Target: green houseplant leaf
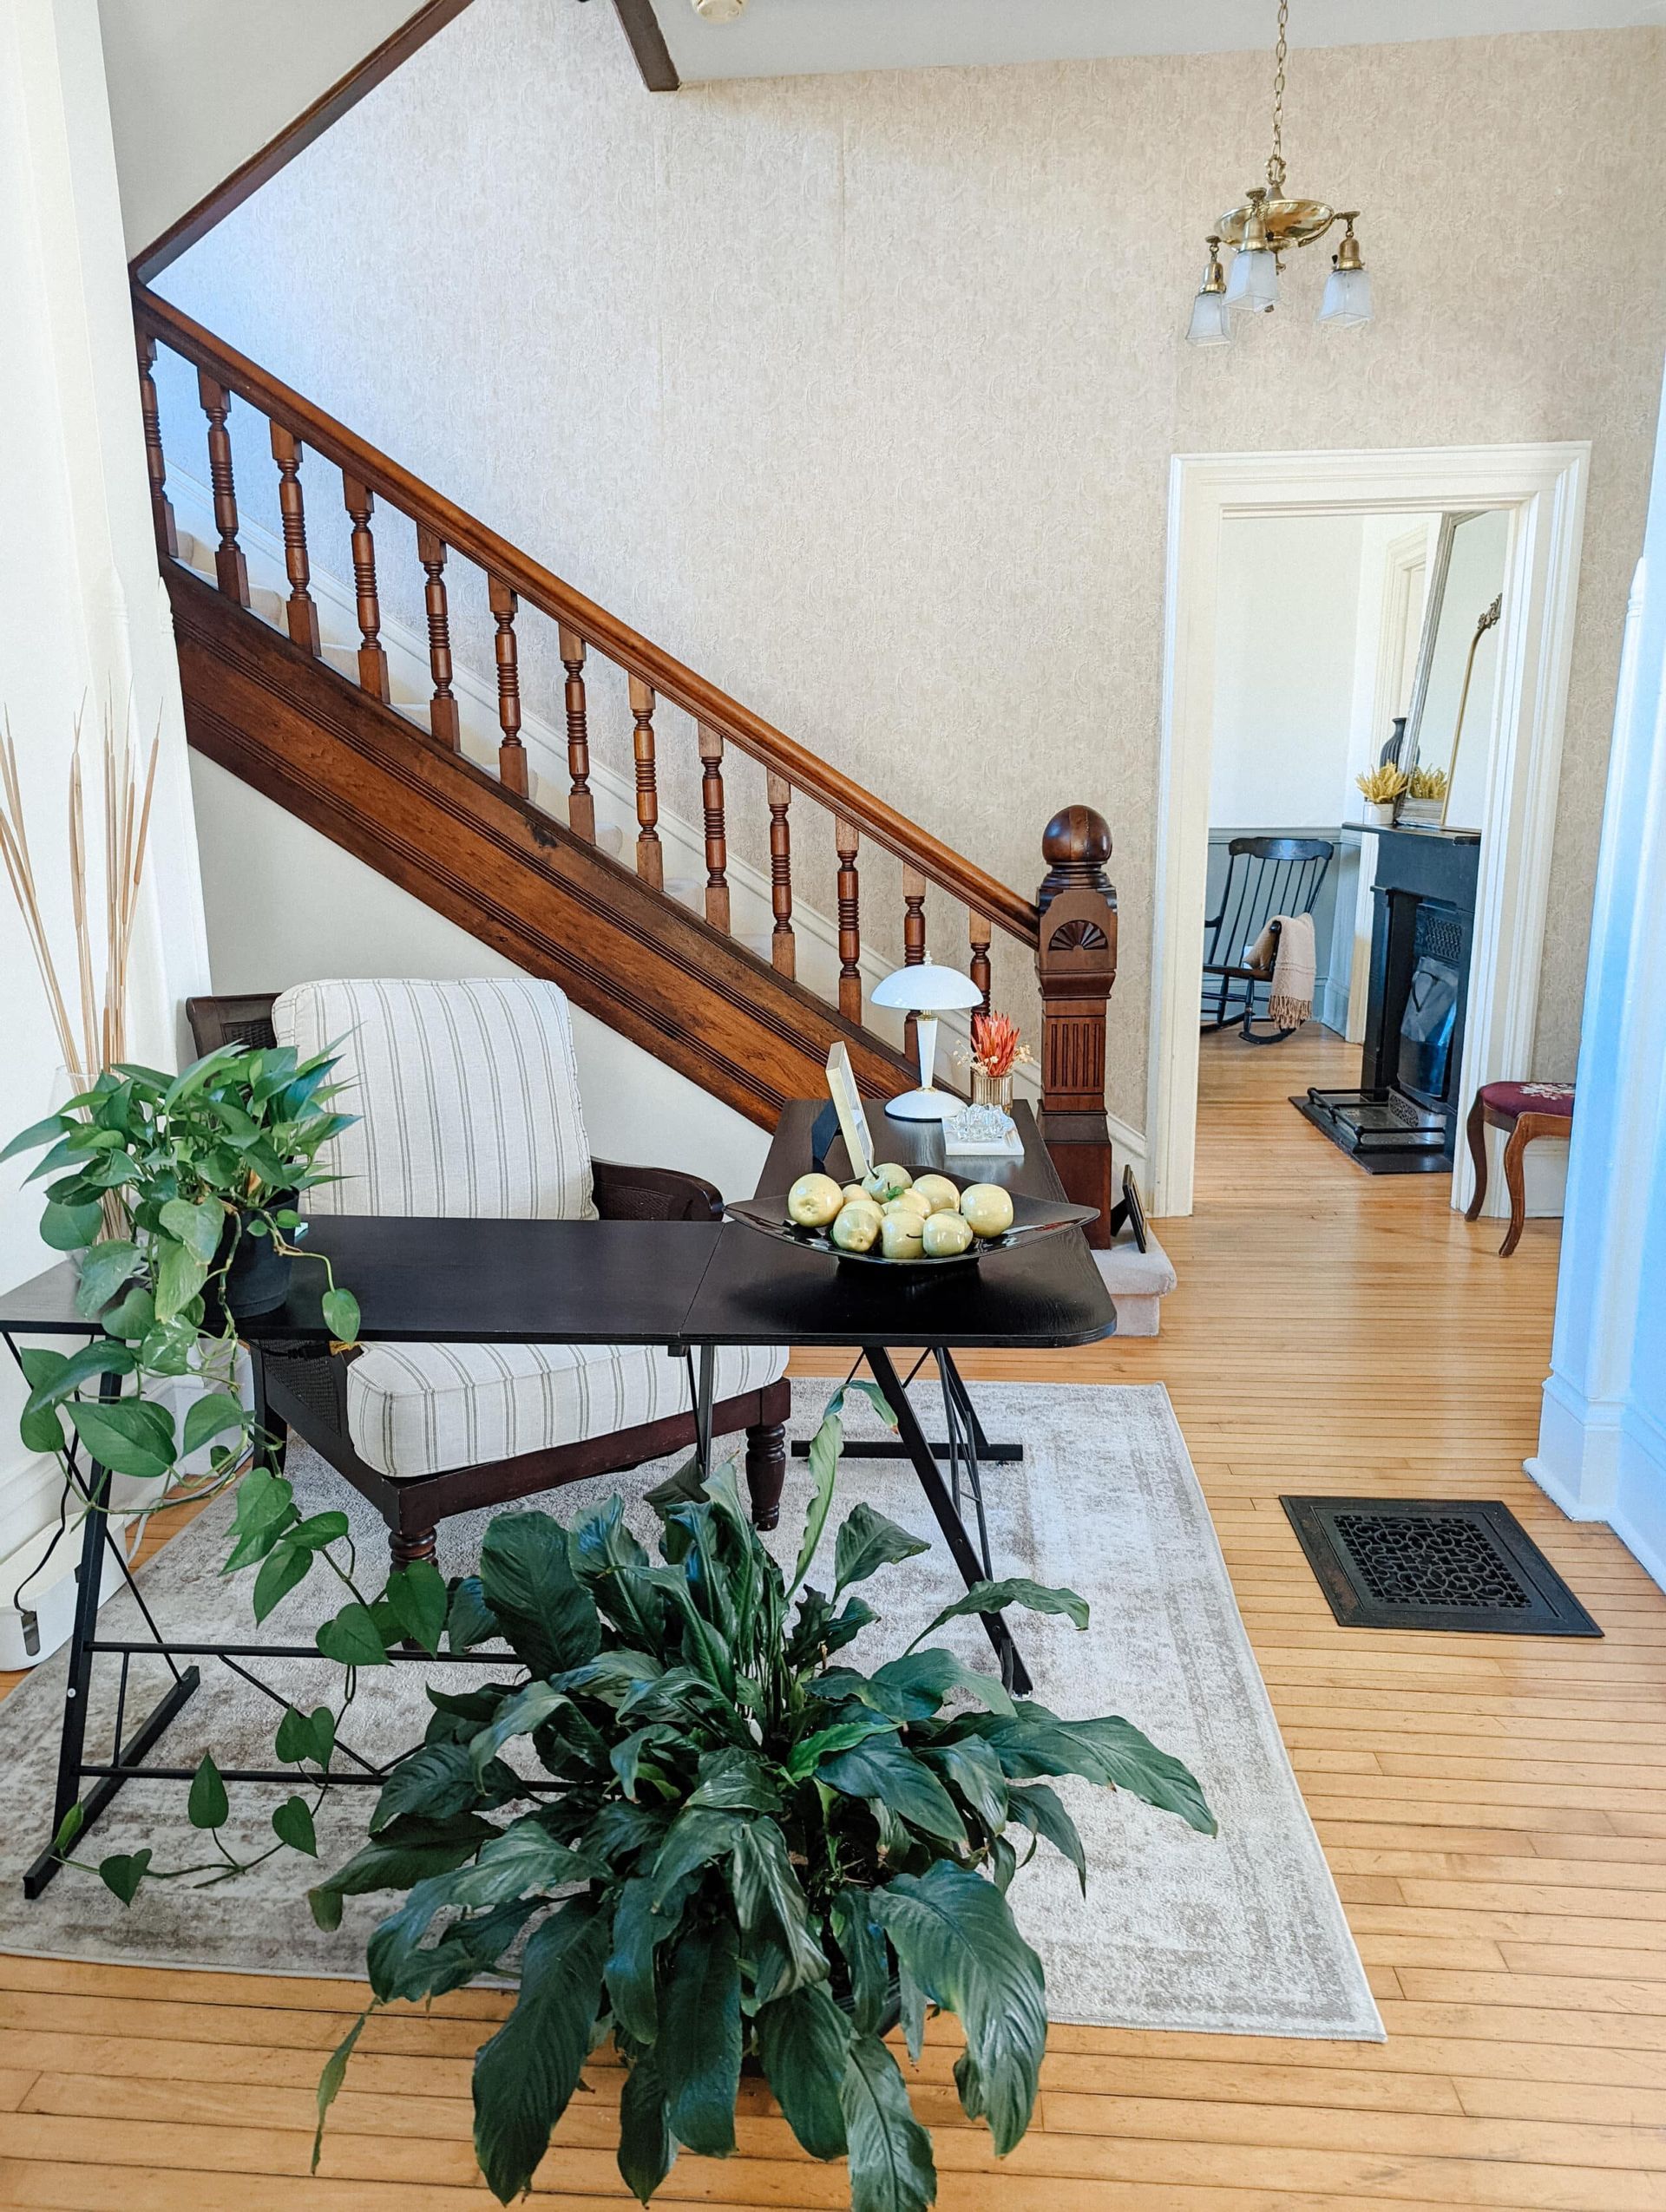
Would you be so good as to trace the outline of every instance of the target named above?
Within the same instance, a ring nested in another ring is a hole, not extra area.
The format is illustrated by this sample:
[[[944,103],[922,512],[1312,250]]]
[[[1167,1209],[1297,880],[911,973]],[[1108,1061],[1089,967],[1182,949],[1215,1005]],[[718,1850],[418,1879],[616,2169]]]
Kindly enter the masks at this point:
[[[574,1898],[541,1923],[527,1942],[516,2003],[503,2027],[479,2052],[474,2071],[475,2142],[481,2169],[494,2194],[504,2203],[528,2189],[555,2124],[576,2089],[598,2009],[609,1920],[590,1898]]]
[[[592,1596],[573,1571],[566,1531],[547,1513],[499,1514],[489,1522],[482,1548],[480,1578],[483,1600],[515,1652],[534,1673],[548,1677],[594,1658],[600,1645],[600,1620]]]
[[[696,1924],[679,1939],[661,2009],[663,2025],[654,2046],[666,2085],[669,2125],[676,2139],[700,2155],[725,2157],[734,2151],[734,2111],[742,2052],[738,1938],[733,1921],[709,1921]]]
[[[914,2117],[901,2072],[889,2048],[874,2036],[858,2036],[850,2043],[840,2088],[849,2152],[852,2212],[924,2212],[936,2199],[936,2177],[928,2135]]]

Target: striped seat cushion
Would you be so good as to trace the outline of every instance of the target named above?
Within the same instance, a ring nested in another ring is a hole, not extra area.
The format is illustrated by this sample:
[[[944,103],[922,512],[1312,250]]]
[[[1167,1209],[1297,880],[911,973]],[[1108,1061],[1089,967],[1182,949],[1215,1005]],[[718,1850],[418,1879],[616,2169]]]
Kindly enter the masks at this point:
[[[427,1218],[594,1219],[590,1155],[580,1108],[567,1002],[557,985],[531,978],[504,977],[470,981],[324,981],[298,986],[279,995],[272,1013],[277,1040],[308,1057],[330,1046],[338,1050],[342,1109],[359,1118],[319,1155],[319,1164],[341,1179],[307,1193],[309,1212]]]
[[[385,1476],[409,1479],[576,1443],[692,1410],[686,1365],[658,1347],[387,1344],[369,1345],[349,1367],[349,1428],[356,1452]],[[774,1348],[724,1348],[716,1358],[716,1397],[718,1401],[764,1388],[784,1372],[787,1353]]]

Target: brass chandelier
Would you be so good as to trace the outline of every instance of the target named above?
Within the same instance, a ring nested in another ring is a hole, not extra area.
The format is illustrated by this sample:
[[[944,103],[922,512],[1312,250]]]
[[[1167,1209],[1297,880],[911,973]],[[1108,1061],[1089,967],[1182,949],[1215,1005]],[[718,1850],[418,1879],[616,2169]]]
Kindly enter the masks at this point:
[[[1286,196],[1282,128],[1287,60],[1289,0],[1279,0],[1274,85],[1272,147],[1266,167],[1266,185],[1250,188],[1244,202],[1223,214],[1207,240],[1210,259],[1193,304],[1187,338],[1196,345],[1230,344],[1235,312],[1269,312],[1278,303],[1282,255],[1292,247],[1306,246],[1324,235],[1338,220],[1345,226],[1315,320],[1330,328],[1357,328],[1372,319],[1370,278],[1363,265],[1354,228],[1360,211],[1337,211],[1323,201]],[[1233,250],[1230,276],[1223,269],[1219,253],[1223,245]]]

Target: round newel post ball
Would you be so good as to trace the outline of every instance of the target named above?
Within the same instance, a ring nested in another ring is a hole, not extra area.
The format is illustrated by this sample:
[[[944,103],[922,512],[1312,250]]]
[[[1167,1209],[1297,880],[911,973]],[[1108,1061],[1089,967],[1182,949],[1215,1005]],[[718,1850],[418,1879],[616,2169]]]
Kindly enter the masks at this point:
[[[1040,887],[1039,904],[1044,908],[1059,892],[1070,887],[1109,888],[1104,868],[1112,849],[1112,834],[1104,817],[1093,808],[1080,804],[1064,808],[1051,819],[1043,834],[1042,850],[1049,868]]]

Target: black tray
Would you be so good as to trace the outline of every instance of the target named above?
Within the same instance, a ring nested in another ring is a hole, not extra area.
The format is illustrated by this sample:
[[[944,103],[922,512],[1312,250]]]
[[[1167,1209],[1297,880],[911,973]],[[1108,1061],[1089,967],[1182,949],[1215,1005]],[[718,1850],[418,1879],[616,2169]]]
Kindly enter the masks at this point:
[[[786,1219],[786,1193],[778,1197],[729,1202],[726,1215],[779,1240],[856,1266],[877,1267],[917,1274],[980,1262],[982,1259],[1096,1220],[1097,1209],[1011,1193],[1014,1216],[1012,1227],[997,1238],[976,1238],[966,1252],[954,1255],[904,1260],[888,1259],[876,1248],[865,1253],[845,1252],[833,1242],[829,1230],[802,1227]]]

